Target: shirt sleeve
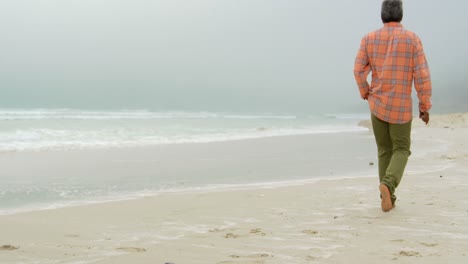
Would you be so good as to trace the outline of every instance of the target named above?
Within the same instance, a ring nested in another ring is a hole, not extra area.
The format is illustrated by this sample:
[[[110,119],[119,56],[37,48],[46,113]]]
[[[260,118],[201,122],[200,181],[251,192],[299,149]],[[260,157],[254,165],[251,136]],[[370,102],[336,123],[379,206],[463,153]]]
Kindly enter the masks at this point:
[[[416,51],[413,58],[414,64],[414,68],[413,72],[414,76],[414,84],[417,94],[419,101],[419,110],[423,112],[427,112],[431,109],[432,105],[431,100],[432,92],[432,88],[430,72],[426,58],[421,41],[418,38],[416,45]]]
[[[364,37],[361,41],[361,45],[355,60],[354,69],[354,73],[355,79],[357,84],[362,98],[364,99],[368,97],[369,91],[369,84],[367,78],[370,72],[371,66],[370,68],[369,60],[367,52],[367,37]]]

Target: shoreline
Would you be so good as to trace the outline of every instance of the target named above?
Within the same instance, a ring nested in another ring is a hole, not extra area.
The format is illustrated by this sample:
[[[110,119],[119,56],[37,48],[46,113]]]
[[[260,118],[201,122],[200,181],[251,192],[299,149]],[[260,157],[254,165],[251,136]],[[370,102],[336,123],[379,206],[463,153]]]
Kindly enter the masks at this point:
[[[40,262],[116,264],[123,263],[257,264],[312,263],[349,263],[350,258],[365,263],[464,263],[468,258],[468,203],[466,196],[468,189],[468,149],[468,117],[465,125],[456,126],[418,127],[414,129],[413,150],[403,181],[397,191],[397,207],[389,213],[383,213],[380,208],[377,177],[359,177],[316,179],[308,183],[301,182],[295,185],[271,187],[236,190],[166,193],[129,200],[6,215],[0,215],[0,263],[18,263],[29,264]],[[222,160],[234,153],[243,153],[247,147],[253,151],[242,164],[247,166],[254,158],[253,167],[268,164],[266,175],[271,172],[286,173],[278,164],[277,160],[295,160],[311,154],[306,146],[314,147],[321,142],[308,142],[311,137],[295,137],[283,140],[267,140],[262,143],[256,141],[231,144],[216,144],[193,149],[199,162],[211,156],[199,156],[199,150],[216,153],[216,158]],[[314,175],[314,166],[308,167],[308,159],[303,164],[284,163],[310,176]],[[221,163],[224,169],[235,170],[239,163]],[[362,160],[361,166],[368,166],[368,160]],[[138,152],[124,153],[131,157]],[[264,156],[276,152],[278,156]],[[377,174],[375,164],[371,169]],[[170,165],[181,163],[179,159]],[[111,158],[121,158],[120,154]],[[168,156],[167,149],[162,152]]]
[[[365,263],[395,263],[412,263],[416,260],[420,263],[462,263],[467,256],[468,236],[468,203],[461,202],[467,190],[468,182],[461,174],[453,173],[458,170],[466,172],[466,166],[455,166],[453,172],[445,172],[441,179],[439,173],[428,175],[407,175],[400,189],[396,208],[390,213],[380,212],[376,179],[363,178],[327,180],[309,184],[269,189],[184,194],[175,193],[135,200],[29,213],[0,217],[3,245],[9,245],[17,249],[0,253],[2,263],[33,263],[39,259],[46,263],[59,260],[65,263],[171,263],[286,263],[348,263],[350,258],[358,258]]]
[[[328,178],[362,176],[370,175],[372,167],[368,165],[371,157],[365,150],[374,148],[369,142],[367,132],[358,133],[287,136],[212,143],[139,147],[115,149],[96,149],[65,151],[23,152],[0,155],[0,165],[3,169],[2,173],[3,185],[11,187],[2,189],[7,195],[0,203],[2,214],[10,214],[14,211],[27,211],[48,209],[133,199],[138,199],[143,196],[158,195],[169,192],[180,192],[241,189],[267,188],[271,186],[291,185]],[[330,142],[346,142],[347,137],[367,145],[358,155],[369,156],[355,164],[350,161],[344,161],[345,168],[331,168],[335,162],[342,162],[342,158],[333,154],[335,148],[327,147]],[[8,193],[8,189],[29,191],[38,189],[41,193],[32,193],[40,198],[48,189],[55,198],[36,200],[21,196],[13,197]],[[14,208],[8,204],[8,199],[24,199]],[[86,196],[76,193],[75,189],[86,191]],[[317,148],[324,149],[321,153],[314,153]],[[26,183],[36,178],[37,183]],[[279,167],[269,165],[279,162]],[[203,176],[197,178],[194,171]],[[315,169],[313,175],[308,172]]]
[[[21,214],[25,214],[37,212],[69,208],[84,207],[93,205],[97,205],[145,199],[166,195],[181,195],[202,194],[200,193],[210,194],[226,192],[234,192],[258,190],[287,188],[291,187],[315,184],[322,181],[335,181],[366,178],[374,178],[376,175],[355,175],[353,176],[341,176],[323,177],[304,179],[285,181],[263,182],[239,184],[222,184],[216,185],[198,186],[176,189],[161,190],[146,194],[141,192],[127,197],[117,198],[104,198],[91,201],[84,201],[80,200],[72,201],[63,205],[47,205],[23,209],[13,209],[12,211],[0,212],[0,217],[5,216]]]
[[[321,180],[372,177],[377,163],[374,156],[368,161],[363,161],[361,166],[364,170],[345,174],[327,175],[315,175],[294,179],[269,179],[252,182],[230,183],[208,183],[189,186],[184,185],[152,190],[139,190],[108,196],[98,196],[91,200],[80,199],[70,200],[62,200],[53,202],[27,205],[15,208],[1,210],[0,215],[7,215],[30,212],[65,208],[140,199],[147,197],[161,195],[167,193],[183,193],[212,192],[272,188],[277,188],[283,186],[292,186],[300,184],[314,183]],[[367,132],[348,132],[323,134],[288,135],[246,139],[221,142],[195,143],[149,146],[139,146],[112,148],[57,150],[38,151],[34,150],[0,154],[0,162],[10,161],[11,157],[21,157],[16,163],[21,163],[33,159],[41,159],[42,155],[50,156],[44,160],[52,160],[69,155],[68,159],[75,159],[81,156],[104,156],[114,152],[144,153],[148,155],[151,151],[164,149],[180,151],[186,147],[201,149],[205,147],[221,146],[248,145],[261,143],[265,145],[274,144],[278,142],[297,142],[313,140],[313,137],[331,138],[335,136],[344,134],[350,136],[368,137],[373,139],[371,130]],[[435,129],[442,128],[447,129],[447,124],[441,122],[444,118],[449,119],[447,123],[454,128],[463,128],[464,116],[468,118],[468,114],[455,113],[447,115],[434,117],[436,122],[426,128]],[[439,152],[449,147],[450,142],[445,140],[439,140]],[[419,159],[429,151],[435,151],[434,148],[422,151],[416,151],[410,159],[415,156]],[[413,130],[413,134],[418,134],[424,126],[418,124]],[[421,168],[413,170],[410,165],[406,172],[422,172]],[[431,168],[425,171],[441,170],[446,168]],[[423,137],[417,139],[416,144],[427,139]],[[372,162],[375,165],[364,166],[368,162]]]

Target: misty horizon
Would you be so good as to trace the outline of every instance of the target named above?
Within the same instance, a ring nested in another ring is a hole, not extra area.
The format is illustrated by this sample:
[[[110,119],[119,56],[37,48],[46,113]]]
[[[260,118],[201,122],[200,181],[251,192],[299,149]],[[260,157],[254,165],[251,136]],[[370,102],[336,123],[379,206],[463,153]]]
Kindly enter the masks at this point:
[[[367,104],[360,99],[352,72],[355,57],[361,39],[365,34],[382,26],[380,19],[380,1],[371,0],[355,1],[216,1],[212,0],[190,1],[175,0],[169,1],[107,1],[103,0],[65,1],[52,0],[34,1],[23,0],[0,2],[0,32],[3,37],[0,65],[0,108],[139,109],[160,110],[256,112],[367,112]],[[468,32],[468,25],[463,24],[465,1],[404,1],[404,16],[402,24],[421,38],[431,70],[433,85],[433,112],[468,111],[468,91],[465,86],[465,70],[468,58],[468,50],[463,32]],[[413,102],[417,106],[417,95],[413,91]]]

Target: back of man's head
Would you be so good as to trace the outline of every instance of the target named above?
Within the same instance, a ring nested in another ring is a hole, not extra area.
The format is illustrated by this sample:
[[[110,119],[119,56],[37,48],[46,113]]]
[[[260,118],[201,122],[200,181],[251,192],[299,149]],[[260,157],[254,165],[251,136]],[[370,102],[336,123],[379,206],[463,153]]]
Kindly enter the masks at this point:
[[[382,21],[383,23],[396,22],[401,22],[401,21],[403,17],[403,5],[402,0],[384,0],[382,3],[381,15]]]

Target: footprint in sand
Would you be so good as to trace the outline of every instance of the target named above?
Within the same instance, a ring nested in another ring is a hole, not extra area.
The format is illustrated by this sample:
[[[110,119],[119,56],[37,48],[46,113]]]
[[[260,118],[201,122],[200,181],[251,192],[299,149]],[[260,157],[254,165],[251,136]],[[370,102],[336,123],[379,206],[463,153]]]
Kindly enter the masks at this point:
[[[225,231],[224,229],[214,228],[215,229],[210,229],[209,232],[213,233],[217,233]]]
[[[419,257],[421,256],[419,252],[411,251],[400,251],[399,256],[412,257]]]
[[[6,251],[15,250],[19,249],[19,247],[11,246],[13,245],[4,245],[0,247],[0,251]]]
[[[226,233],[224,236],[224,238],[237,238],[238,236],[238,235],[231,233]]]
[[[302,230],[302,233],[311,235],[315,235],[318,234],[318,231],[308,229],[306,230]]]
[[[238,255],[231,255],[228,257],[232,258],[236,258],[234,259],[241,258],[264,258],[273,257],[273,255],[268,254],[264,253],[260,253],[258,254],[254,254],[248,255],[243,257]]]
[[[264,258],[271,257],[273,256],[265,253],[261,253],[263,254],[254,254],[247,256],[250,258]]]
[[[434,247],[439,245],[436,243],[419,243],[422,245],[429,247]]]
[[[250,232],[250,234],[258,234],[262,236],[264,236],[267,234],[263,232],[262,232],[261,228],[254,228],[256,229],[251,229]]]
[[[116,250],[128,252],[131,253],[135,253],[144,252],[147,250],[143,248],[133,247],[120,247],[115,249],[118,249]]]

